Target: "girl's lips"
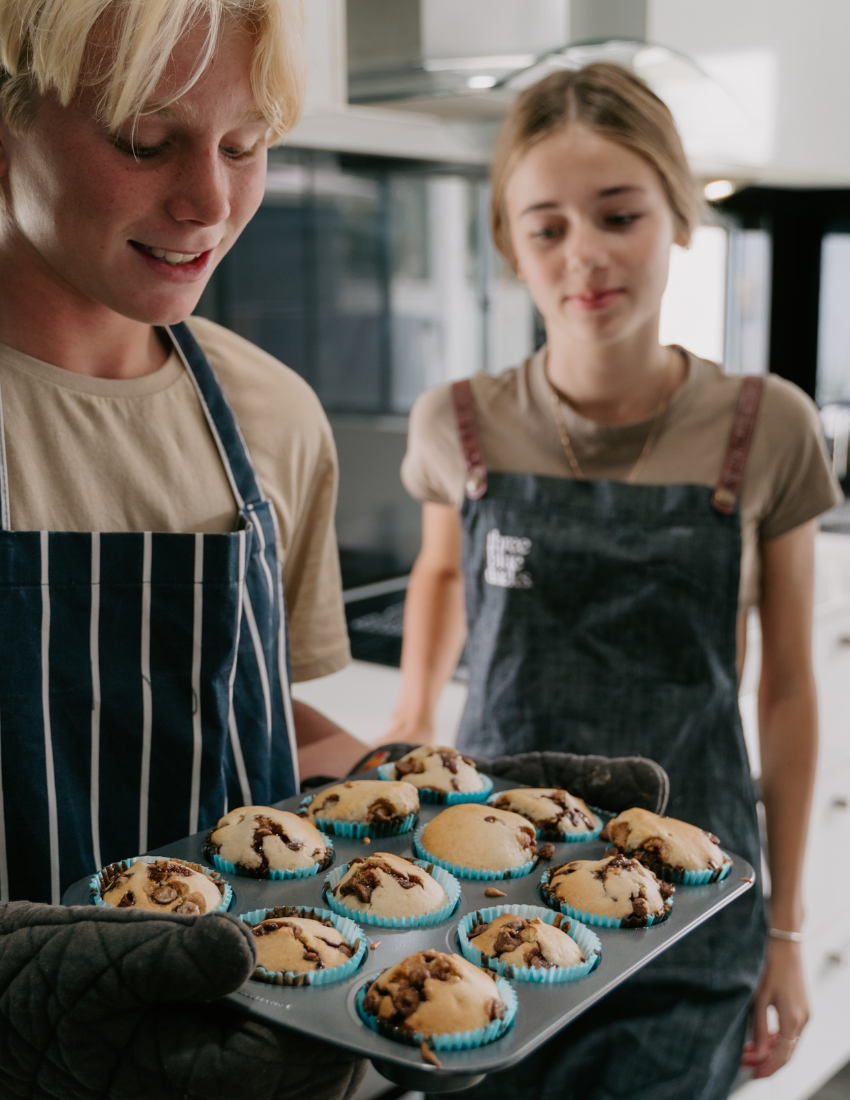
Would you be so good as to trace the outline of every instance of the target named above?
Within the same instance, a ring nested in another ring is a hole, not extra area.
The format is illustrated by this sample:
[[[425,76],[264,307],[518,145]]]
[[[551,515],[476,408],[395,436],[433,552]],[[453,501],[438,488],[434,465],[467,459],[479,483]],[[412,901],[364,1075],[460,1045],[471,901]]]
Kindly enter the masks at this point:
[[[623,292],[617,287],[603,290],[568,296],[568,302],[583,311],[596,311],[606,308]]]
[[[199,254],[196,259],[190,262],[181,264],[173,264],[156,258],[148,252],[137,246],[135,242],[130,241],[134,254],[147,264],[155,273],[171,282],[180,284],[194,282],[204,277],[207,273],[214,255],[214,248]]]

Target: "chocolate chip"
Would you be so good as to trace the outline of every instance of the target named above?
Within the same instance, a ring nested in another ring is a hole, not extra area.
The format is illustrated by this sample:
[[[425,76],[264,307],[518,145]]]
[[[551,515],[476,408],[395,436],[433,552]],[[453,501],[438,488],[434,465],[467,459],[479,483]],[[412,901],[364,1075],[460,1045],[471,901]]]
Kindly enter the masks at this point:
[[[185,899],[178,908],[177,906],[172,912],[183,915],[200,915],[201,911],[199,906],[195,903]]]
[[[492,897],[507,897],[506,893],[494,887],[489,887],[485,889],[485,896]]]
[[[124,907],[133,907],[135,904],[135,896],[133,891],[127,891],[118,903],[117,907],[121,908]]]
[[[555,850],[554,845],[550,842],[546,842],[539,847],[538,852],[539,858],[543,860],[549,860],[553,858]]]
[[[392,1002],[397,1012],[405,1018],[415,1012],[420,1003],[420,996],[416,989],[408,986],[396,990],[392,995]]]
[[[502,1019],[507,1009],[507,1005],[505,1001],[500,998],[495,998],[490,1005],[490,1020]]]
[[[153,901],[161,905],[167,905],[177,899],[178,893],[172,886],[164,885],[153,891],[151,896]]]
[[[487,815],[484,820],[491,823],[498,821],[496,817],[491,815]]]
[[[382,1001],[382,996],[375,982],[370,988],[364,997],[363,1008],[370,1014],[377,1015]]]

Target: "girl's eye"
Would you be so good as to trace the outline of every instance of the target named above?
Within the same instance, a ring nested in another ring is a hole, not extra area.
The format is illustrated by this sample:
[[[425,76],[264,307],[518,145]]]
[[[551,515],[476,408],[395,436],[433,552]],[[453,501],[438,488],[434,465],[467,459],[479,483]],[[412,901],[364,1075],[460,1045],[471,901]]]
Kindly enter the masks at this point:
[[[563,231],[561,227],[557,226],[548,226],[536,231],[533,235],[543,240],[551,240],[556,239],[562,235]]]
[[[642,215],[631,213],[627,214],[610,215],[606,219],[607,224],[616,228],[621,228],[628,227],[639,219]]]

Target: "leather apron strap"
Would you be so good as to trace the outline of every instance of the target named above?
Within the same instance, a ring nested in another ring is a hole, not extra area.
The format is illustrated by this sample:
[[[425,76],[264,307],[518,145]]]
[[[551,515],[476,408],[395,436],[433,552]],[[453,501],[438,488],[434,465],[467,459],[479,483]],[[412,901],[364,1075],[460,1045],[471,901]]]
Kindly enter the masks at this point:
[[[474,401],[469,378],[453,384],[451,388],[453,405],[466,467],[465,496],[471,500],[478,500],[487,493],[487,471],[484,463],[478,430]]]
[[[764,387],[764,377],[748,376],[743,379],[735,409],[732,426],[720,474],[711,497],[711,505],[717,511],[724,514],[730,514],[735,510]]]

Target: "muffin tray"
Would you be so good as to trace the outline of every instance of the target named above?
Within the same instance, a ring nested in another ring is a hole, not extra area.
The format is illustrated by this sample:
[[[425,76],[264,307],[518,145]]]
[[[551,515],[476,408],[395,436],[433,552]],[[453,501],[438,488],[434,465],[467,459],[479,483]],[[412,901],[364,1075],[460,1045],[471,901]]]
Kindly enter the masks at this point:
[[[555,844],[555,856],[525,877],[492,882],[460,878],[461,896],[457,909],[445,922],[425,928],[398,930],[361,924],[370,946],[360,968],[347,980],[325,986],[274,986],[251,980],[227,999],[234,1006],[250,1014],[361,1053],[388,1079],[409,1089],[427,1093],[448,1092],[473,1086],[485,1075],[518,1062],[646,964],[751,887],[754,869],[734,853],[731,873],[724,881],[697,887],[678,887],[669,920],[646,929],[593,929],[602,943],[601,963],[587,978],[562,984],[512,983],[520,1002],[515,1023],[505,1036],[489,1045],[470,1050],[439,1053],[442,1069],[424,1063],[418,1047],[410,1047],[373,1033],[356,1015],[355,998],[362,985],[408,954],[429,948],[460,953],[456,932],[459,919],[468,912],[498,905],[526,904],[546,907],[538,890],[543,869],[576,859],[600,859],[607,846],[603,840]],[[327,870],[309,878],[267,881],[223,874],[233,889],[232,914],[281,905],[326,907],[321,890],[329,869],[378,850],[412,857],[412,832],[363,844],[362,840],[334,837],[334,863]],[[203,853],[204,833],[199,833],[152,852],[208,865]],[[89,904],[89,878],[71,885],[62,900],[65,905]],[[423,803],[419,823],[428,823],[443,807]],[[302,800],[299,795],[277,804],[278,808],[297,812]],[[486,897],[484,889],[495,886],[507,895],[503,898]],[[495,778],[495,792],[517,785]],[[377,778],[374,769],[356,778]]]

